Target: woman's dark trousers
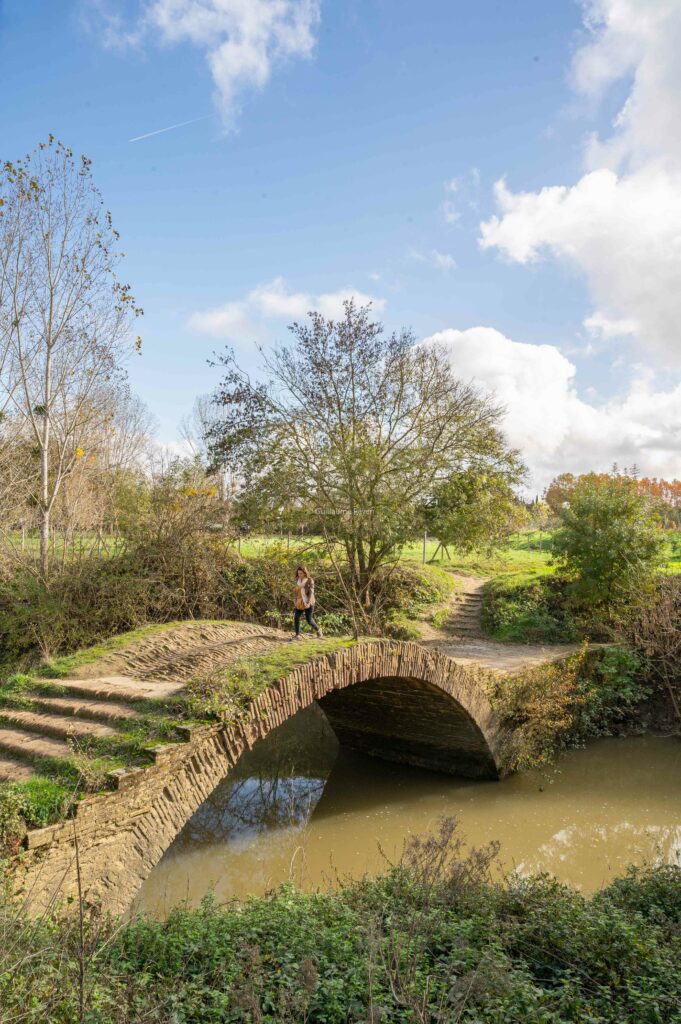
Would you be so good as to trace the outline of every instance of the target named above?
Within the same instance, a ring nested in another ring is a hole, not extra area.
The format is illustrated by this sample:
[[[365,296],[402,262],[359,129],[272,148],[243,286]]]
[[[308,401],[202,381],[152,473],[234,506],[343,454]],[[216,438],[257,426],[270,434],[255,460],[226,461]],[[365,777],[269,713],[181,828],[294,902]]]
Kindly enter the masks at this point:
[[[295,634],[300,636],[300,627],[301,617],[304,615],[308,625],[317,632],[319,632],[319,628],[314,618],[314,606],[303,609],[296,608],[294,611],[294,620]]]

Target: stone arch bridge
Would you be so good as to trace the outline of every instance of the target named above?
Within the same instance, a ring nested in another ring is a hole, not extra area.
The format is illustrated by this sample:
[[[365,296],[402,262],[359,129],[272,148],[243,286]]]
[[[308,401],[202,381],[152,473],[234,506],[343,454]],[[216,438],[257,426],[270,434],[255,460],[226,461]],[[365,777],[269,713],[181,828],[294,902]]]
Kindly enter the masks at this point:
[[[458,658],[435,648],[409,642],[376,640],[320,655],[295,668],[255,698],[239,726],[218,725],[187,730],[187,741],[154,747],[150,766],[117,771],[115,791],[82,799],[73,819],[28,834],[25,866],[17,881],[28,908],[37,911],[56,899],[76,894],[79,867],[84,896],[113,912],[123,912],[182,827],[237,763],[243,752],[301,709],[316,701],[326,714],[340,742],[376,756],[471,778],[494,779],[500,776],[505,731],[486,694],[493,670],[475,660],[475,651]],[[181,692],[186,678],[204,663],[214,665],[270,650],[284,639],[278,631],[240,624],[185,627],[179,651],[171,630],[96,667],[98,675],[58,680],[68,695],[60,702],[74,701],[85,717],[134,697]]]

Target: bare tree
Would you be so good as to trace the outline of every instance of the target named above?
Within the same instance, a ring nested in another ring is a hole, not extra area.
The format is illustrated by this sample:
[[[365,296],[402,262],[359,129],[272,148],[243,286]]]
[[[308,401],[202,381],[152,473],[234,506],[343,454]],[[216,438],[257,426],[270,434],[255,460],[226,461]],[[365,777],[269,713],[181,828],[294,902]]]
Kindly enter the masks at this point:
[[[52,138],[16,164],[5,163],[0,176],[0,325],[0,408],[7,406],[18,433],[30,437],[37,464],[36,493],[32,495],[40,531],[40,573],[46,581],[49,573],[50,515],[66,478],[74,471],[91,438],[110,414],[109,396],[121,374],[121,362],[126,349],[140,346],[140,339],[131,339],[131,322],[140,313],[128,285],[119,282],[115,271],[123,254],[117,251],[119,237],[92,179],[89,159],[83,157],[77,162],[71,150]]]
[[[191,414],[180,421],[179,432],[191,455],[206,465],[211,461],[211,455],[206,440],[216,428],[221,419],[222,411],[220,404],[216,402],[213,395],[200,395],[196,398]],[[227,502],[233,500],[238,490],[238,483],[234,475],[225,466],[213,465],[211,477],[218,489],[221,499]]]
[[[90,551],[93,541],[100,547],[108,547],[106,537],[117,533],[119,510],[118,505],[122,490],[141,483],[145,478],[146,463],[151,443],[152,419],[145,405],[127,386],[113,388],[105,403],[103,395],[99,423],[93,425],[86,447],[79,448],[77,462],[70,474],[65,478],[52,512],[54,528],[62,535],[62,555],[83,550],[83,531],[89,531],[95,536],[85,543],[85,549]]]

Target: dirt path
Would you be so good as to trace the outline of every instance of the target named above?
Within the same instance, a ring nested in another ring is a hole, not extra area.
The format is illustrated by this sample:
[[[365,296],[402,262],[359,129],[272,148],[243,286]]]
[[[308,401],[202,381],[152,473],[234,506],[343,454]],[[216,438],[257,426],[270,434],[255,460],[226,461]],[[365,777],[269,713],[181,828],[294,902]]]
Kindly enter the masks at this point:
[[[448,613],[444,622],[437,627],[429,619],[420,620],[421,639],[426,642],[447,641],[479,638],[483,637],[481,618],[483,594],[483,588],[489,579],[478,577],[471,577],[456,573],[451,573],[456,577],[457,587],[447,605],[436,610],[440,615],[444,612]]]
[[[573,644],[517,644],[501,643],[485,637],[481,621],[483,590],[489,578],[471,577],[456,573],[458,588],[449,601],[451,612],[440,626],[436,627],[432,622],[425,620],[418,622],[423,646],[436,649],[463,664],[476,664],[500,672],[513,672],[525,667],[531,667],[567,656],[577,650],[579,645]]]

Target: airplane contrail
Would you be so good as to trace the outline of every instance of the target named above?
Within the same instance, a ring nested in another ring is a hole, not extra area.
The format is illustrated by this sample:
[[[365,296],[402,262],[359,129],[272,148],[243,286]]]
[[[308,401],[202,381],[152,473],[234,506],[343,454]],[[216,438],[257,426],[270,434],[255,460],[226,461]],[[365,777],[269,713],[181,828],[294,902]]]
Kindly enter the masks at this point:
[[[205,115],[156,130],[131,138],[127,141],[131,143],[138,141],[185,126],[216,116],[212,114],[209,115]]]

